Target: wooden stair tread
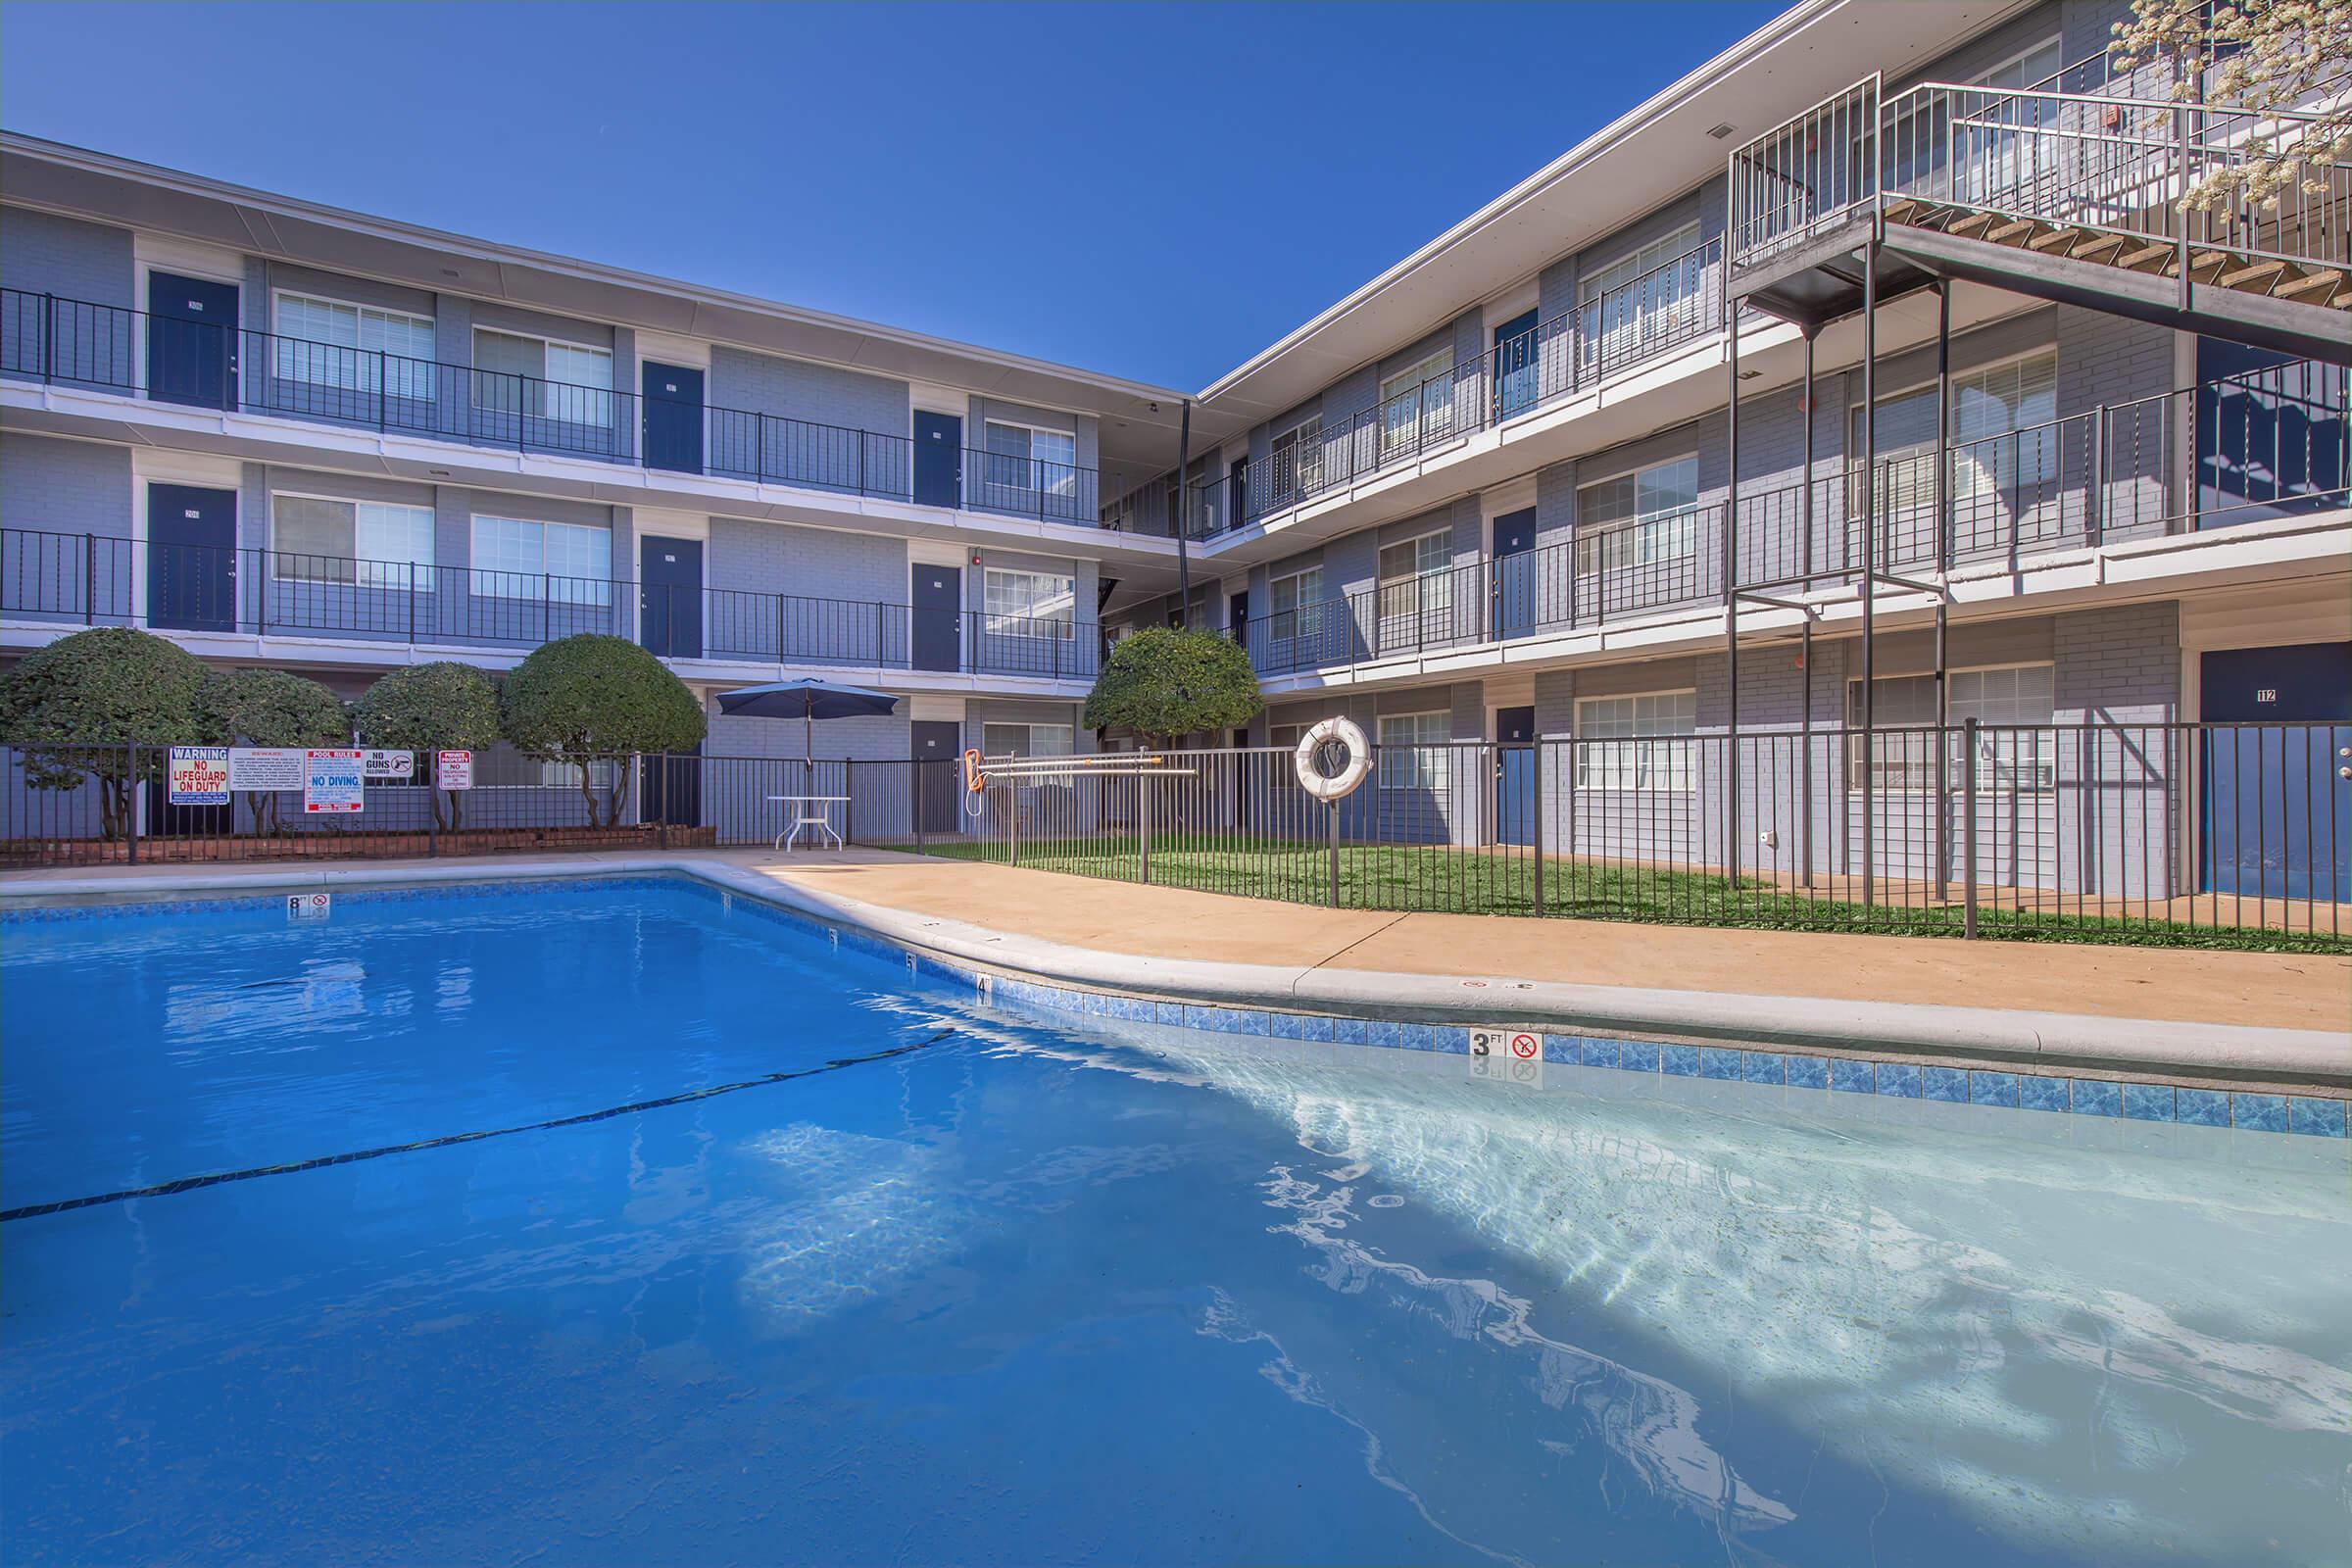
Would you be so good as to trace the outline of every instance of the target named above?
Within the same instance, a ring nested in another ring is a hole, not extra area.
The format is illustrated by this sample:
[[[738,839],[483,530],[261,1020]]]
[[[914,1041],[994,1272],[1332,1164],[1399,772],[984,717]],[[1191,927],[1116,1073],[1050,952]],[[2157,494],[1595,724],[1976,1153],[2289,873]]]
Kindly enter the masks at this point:
[[[2006,244],[2042,226],[2033,220],[2017,220],[2004,223],[1982,236],[1991,243]]]
[[[2163,262],[2175,255],[2176,247],[2170,243],[2156,243],[2142,246],[2117,258],[2114,264],[2120,269],[2135,270],[2143,270],[2148,262]]]
[[[1994,215],[1984,212],[1974,212],[1947,224],[1946,232],[1962,237],[1972,237],[1994,221]]]
[[[2344,273],[2339,270],[2328,269],[2309,273],[2281,284],[2273,291],[2275,297],[2286,299],[2301,299],[2306,295],[2315,294],[2320,296],[2320,303],[2325,303],[2328,295],[2344,281]]]
[[[2255,261],[2246,266],[2223,271],[2217,279],[2221,286],[2243,291],[2268,291],[2264,286],[2278,279],[2288,268],[2283,260],[2267,259]]]

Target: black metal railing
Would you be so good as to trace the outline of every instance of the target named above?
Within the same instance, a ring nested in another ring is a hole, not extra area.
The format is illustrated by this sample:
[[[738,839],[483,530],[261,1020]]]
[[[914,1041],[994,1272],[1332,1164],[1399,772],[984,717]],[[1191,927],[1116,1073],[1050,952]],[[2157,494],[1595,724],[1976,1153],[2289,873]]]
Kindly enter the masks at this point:
[[[1344,420],[1329,423],[1228,474],[1188,488],[1187,527],[1203,539],[1243,527],[1376,473],[1444,449],[1474,433],[1595,386],[1603,380],[1721,330],[1723,317],[1720,240],[1709,240],[1688,253],[1541,322],[1535,327]]]
[[[1093,622],[754,591],[637,583],[626,579],[511,571],[261,549],[161,544],[122,537],[0,528],[0,613],[17,620],[72,625],[131,625],[161,631],[324,637],[433,647],[524,649],[582,632],[631,637],[664,658],[972,672],[1090,680],[1100,667],[1100,630]]]
[[[2016,89],[1929,82],[1890,94],[1875,74],[1815,104],[1734,152],[1729,162],[1731,260],[1735,269],[1759,264],[1903,199],[2094,231],[2177,251],[2178,274],[2186,278],[2201,248],[2330,268],[2352,263],[2352,167],[2330,150],[2303,159],[2297,177],[2268,199],[2184,208],[2182,197],[2212,175],[2242,168],[2250,158],[2323,142],[2323,116],[2290,108],[2240,109],[2164,90],[2144,71],[2103,81],[2087,71],[2071,75],[2101,90]]]
[[[1940,488],[1934,447],[1881,458],[1869,488],[1877,570],[1930,575],[2115,541],[2313,514],[2352,504],[2352,371],[2304,361],[1948,445]],[[1565,540],[1341,594],[1250,619],[1240,636],[1262,676],[1586,628],[1726,601],[1725,501],[1718,498],[1642,516],[1573,528]],[[1740,589],[1833,589],[1862,576],[1865,535],[1860,466],[1827,459],[1815,476],[1741,485],[1734,564]],[[2181,462],[2182,430],[2194,446]]]
[[[1349,908],[1582,917],[1711,925],[2341,952],[2352,950],[2352,788],[2335,775],[2352,724],[1991,723],[1878,727],[1801,726],[1745,732],[1377,745],[1363,787],[1334,804],[1301,789],[1289,748],[1170,751],[1152,773],[1035,770],[968,793],[957,762],[675,756],[537,764],[500,751],[466,792],[436,789],[421,760],[411,783],[368,785],[359,813],[306,816],[299,791],[199,806],[170,800],[166,746],[91,746],[33,753],[34,771],[8,778],[0,858],[14,864],[453,855],[511,849],[769,846],[792,830],[799,797],[816,797],[832,830],[851,843],[1103,878]],[[27,756],[0,751],[0,770],[21,770]]]
[[[1095,468],[976,450],[963,451],[945,472],[916,479],[912,439],[903,433],[846,427],[295,338],[15,289],[0,289],[0,374],[175,403],[556,456],[1097,525],[1100,496]]]

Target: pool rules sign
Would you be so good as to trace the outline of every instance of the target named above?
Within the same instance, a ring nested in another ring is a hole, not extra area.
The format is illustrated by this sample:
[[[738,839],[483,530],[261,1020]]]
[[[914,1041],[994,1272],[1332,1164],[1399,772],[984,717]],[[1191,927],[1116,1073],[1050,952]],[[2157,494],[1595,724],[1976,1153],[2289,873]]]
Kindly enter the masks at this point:
[[[312,749],[305,753],[304,807],[305,813],[358,813],[364,809],[366,774],[364,752],[356,749]]]
[[[1475,1078],[1541,1087],[1544,1067],[1543,1039],[1541,1034],[1526,1030],[1473,1027],[1468,1031],[1470,1074]]]

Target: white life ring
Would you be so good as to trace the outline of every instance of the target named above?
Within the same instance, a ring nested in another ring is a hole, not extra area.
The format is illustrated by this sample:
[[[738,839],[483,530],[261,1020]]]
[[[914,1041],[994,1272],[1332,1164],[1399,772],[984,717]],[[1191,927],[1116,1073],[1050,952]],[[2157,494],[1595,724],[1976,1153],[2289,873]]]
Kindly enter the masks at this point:
[[[1331,717],[1314,724],[1302,736],[1294,753],[1294,768],[1300,787],[1316,799],[1333,803],[1353,793],[1368,775],[1373,761],[1370,742],[1360,727],[1345,717]],[[1338,741],[1348,753],[1345,764],[1336,775],[1327,776],[1316,766],[1316,757],[1324,743]]]

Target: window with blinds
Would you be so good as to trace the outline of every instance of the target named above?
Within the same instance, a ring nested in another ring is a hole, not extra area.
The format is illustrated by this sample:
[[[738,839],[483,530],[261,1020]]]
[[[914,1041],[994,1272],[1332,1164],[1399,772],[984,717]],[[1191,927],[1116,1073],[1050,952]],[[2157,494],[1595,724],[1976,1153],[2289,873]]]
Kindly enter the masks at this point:
[[[1687,792],[1692,788],[1695,775],[1695,695],[1693,690],[1578,701],[1574,734],[1575,746],[1578,788],[1637,792]]]
[[[282,291],[276,296],[274,370],[277,379],[370,394],[382,389],[397,397],[429,402],[435,395],[435,324],[433,318]]]
[[[374,587],[431,587],[434,518],[431,508],[279,494],[271,497],[271,575],[279,581],[331,583]]]

